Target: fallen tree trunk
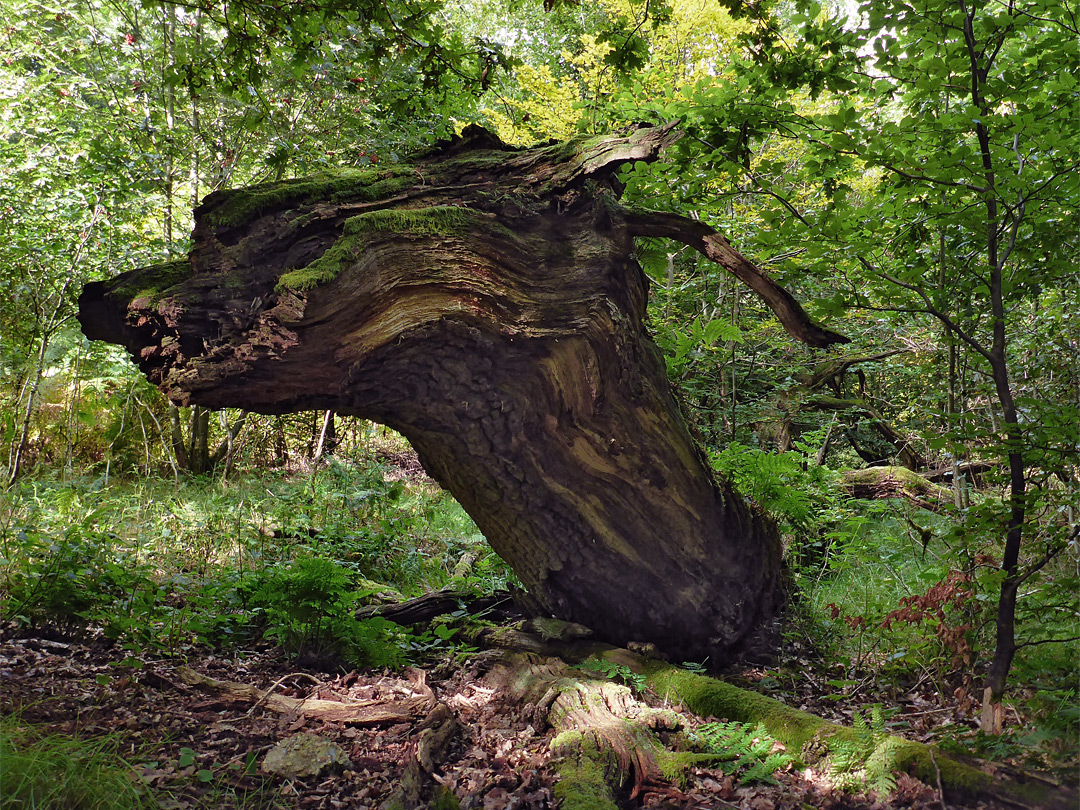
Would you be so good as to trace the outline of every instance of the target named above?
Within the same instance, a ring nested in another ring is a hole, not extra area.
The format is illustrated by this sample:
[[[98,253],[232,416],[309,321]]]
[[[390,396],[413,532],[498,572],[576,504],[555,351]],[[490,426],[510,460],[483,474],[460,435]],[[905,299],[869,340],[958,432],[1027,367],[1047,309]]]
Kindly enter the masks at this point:
[[[514,151],[480,129],[408,165],[303,179],[210,195],[197,210],[189,260],[132,272],[85,286],[78,314],[86,336],[125,344],[146,374],[175,402],[215,408],[234,406],[262,413],[327,410],[374,419],[405,434],[431,476],[452,492],[544,611],[590,626],[615,643],[649,639],[677,656],[722,660],[759,637],[781,604],[780,544],[776,529],[714,475],[691,437],[669,388],[664,361],[646,330],[647,279],[633,258],[635,236],[664,236],[685,241],[723,264],[763,296],[792,335],[817,347],[847,340],[813,323],[795,300],[708,226],[679,216],[626,210],[619,203],[618,166],[654,157],[678,135],[667,125],[620,136]]]
[[[905,467],[893,466],[882,466],[846,471],[842,474],[845,486],[853,497],[863,499],[901,498],[919,507],[934,512],[940,512],[950,507],[954,501],[950,490],[933,483],[920,475]]]
[[[462,589],[447,588],[428,593],[416,598],[394,603],[367,605],[358,608],[354,615],[356,619],[361,620],[378,616],[402,625],[410,625],[427,622],[438,616],[461,610],[473,615],[496,609],[516,611],[513,594],[505,591],[487,596],[477,596],[475,592]]]

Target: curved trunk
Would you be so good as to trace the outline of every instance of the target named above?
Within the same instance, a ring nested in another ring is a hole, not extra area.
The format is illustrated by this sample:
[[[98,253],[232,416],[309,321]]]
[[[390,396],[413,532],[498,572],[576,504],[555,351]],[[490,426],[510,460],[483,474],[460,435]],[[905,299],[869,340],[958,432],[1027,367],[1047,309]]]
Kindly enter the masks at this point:
[[[479,130],[408,166],[293,181],[211,195],[197,211],[190,262],[138,271],[85,287],[79,316],[87,336],[127,344],[145,373],[175,401],[272,413],[320,408],[375,419],[406,435],[429,473],[454,494],[541,606],[561,617],[588,625],[613,641],[649,640],[676,655],[724,657],[774,614],[780,595],[780,548],[775,528],[711,473],[688,432],[668,386],[663,358],[646,332],[647,280],[631,255],[647,216],[620,208],[614,170],[625,161],[650,159],[676,137],[669,126],[623,136],[514,152]],[[844,339],[811,323],[796,303],[740,256],[740,278],[758,274],[788,329],[821,346]],[[658,227],[679,239],[676,219],[667,214]]]

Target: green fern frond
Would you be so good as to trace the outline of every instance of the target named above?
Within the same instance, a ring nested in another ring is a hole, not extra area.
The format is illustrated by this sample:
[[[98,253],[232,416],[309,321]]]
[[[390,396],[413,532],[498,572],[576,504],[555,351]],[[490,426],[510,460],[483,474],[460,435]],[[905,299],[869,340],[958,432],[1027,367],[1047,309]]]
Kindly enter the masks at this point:
[[[829,740],[828,775],[835,787],[845,791],[871,792],[889,796],[896,788],[896,781],[890,765],[892,759],[890,752],[893,746],[891,737],[885,728],[885,720],[880,705],[874,704],[866,715],[856,711],[853,717],[854,737]]]
[[[737,775],[742,785],[756,782],[775,783],[773,773],[788,766],[795,759],[790,755],[777,750],[777,741],[768,732],[763,724],[752,726],[743,723],[713,722],[702,725],[695,733],[689,735],[693,744],[702,751],[714,755],[720,762],[720,767],[726,774]]]

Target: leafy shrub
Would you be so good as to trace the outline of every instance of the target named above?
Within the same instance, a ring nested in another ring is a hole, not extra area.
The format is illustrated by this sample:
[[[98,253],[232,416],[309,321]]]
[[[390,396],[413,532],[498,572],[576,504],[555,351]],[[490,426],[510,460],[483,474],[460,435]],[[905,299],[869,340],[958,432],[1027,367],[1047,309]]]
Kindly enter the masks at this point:
[[[266,635],[275,638],[295,657],[310,657],[320,661],[343,659],[354,666],[399,667],[404,665],[407,634],[399,625],[379,617],[357,622],[353,615],[361,594],[354,590],[349,570],[329,558],[308,556],[299,558],[288,565],[269,570],[253,594],[253,603],[264,610],[266,623]]]
[[[28,527],[18,530],[13,541],[8,541],[5,557],[8,563],[4,584],[3,617],[33,626],[48,622],[69,629],[93,621],[107,607],[137,586],[138,573],[130,569],[124,554],[111,551],[115,535],[85,531],[82,527],[72,526],[57,537]],[[21,565],[11,560],[17,554]]]

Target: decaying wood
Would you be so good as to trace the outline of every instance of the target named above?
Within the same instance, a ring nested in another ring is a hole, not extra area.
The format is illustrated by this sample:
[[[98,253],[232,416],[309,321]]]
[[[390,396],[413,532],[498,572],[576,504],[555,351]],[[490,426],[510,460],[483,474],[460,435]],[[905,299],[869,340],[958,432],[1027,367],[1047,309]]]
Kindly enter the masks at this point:
[[[590,793],[584,801],[593,803],[581,808],[578,803],[562,801],[566,810],[592,810],[609,802],[614,803],[616,792],[628,792],[630,800],[636,798],[647,781],[663,779],[657,757],[666,749],[655,732],[676,729],[680,723],[674,712],[652,709],[636,698],[628,687],[575,670],[560,659],[540,657],[527,652],[510,655],[487,675],[486,682],[503,695],[535,705],[556,732],[552,745],[553,756],[568,763],[560,772],[564,779],[580,779],[580,771],[599,773],[608,789],[599,796]]]
[[[418,737],[410,746],[410,751],[397,787],[380,806],[380,810],[410,810],[429,807],[433,804],[425,798],[430,792],[429,787],[438,792],[442,786],[432,784],[431,779],[459,728],[456,718],[445,704],[440,702],[435,705],[420,724]]]
[[[262,690],[249,684],[217,680],[184,666],[177,670],[178,677],[186,684],[213,691],[225,700],[260,705],[278,713],[295,714],[314,719],[358,725],[376,725],[414,721],[430,710],[434,702],[434,696],[421,678],[415,682],[420,694],[402,701],[346,701],[340,702],[322,699],[299,699]]]
[[[810,373],[798,375],[800,387],[782,394],[778,404],[782,417],[758,423],[759,435],[764,439],[774,441],[779,450],[786,452],[792,449],[793,441],[806,427],[800,424],[800,415],[809,411],[833,411],[838,415],[833,424],[840,427],[854,450],[868,464],[880,463],[893,456],[904,466],[913,470],[923,470],[927,465],[927,460],[914,444],[890,423],[867,398],[865,373],[857,366],[881,361],[906,352],[900,348],[874,354],[833,357],[820,361]],[[847,413],[867,419],[869,427],[890,449],[888,453],[876,452],[863,446],[856,434],[850,419],[846,418]],[[845,376],[854,368],[859,382],[857,396],[843,396]],[[823,462],[834,428],[830,427],[828,435],[819,453],[819,464]],[[832,396],[820,394],[823,387],[833,390]]]
[[[699,715],[755,725],[763,724],[770,734],[806,765],[819,760],[831,740],[856,742],[860,739],[853,729],[835,724],[763,695],[728,684],[710,676],[688,672],[663,661],[597,642],[573,641],[566,657],[578,661],[583,653],[640,675],[649,689],[673,707]],[[550,653],[542,657],[528,652],[509,657],[493,669],[488,681],[508,694],[544,707],[555,705],[548,694],[568,694],[569,711],[547,711],[552,725],[568,722],[587,733],[599,750],[613,753],[604,780],[612,788],[646,779],[665,747],[653,730],[674,727],[677,717],[657,723],[646,712],[644,727],[631,725],[631,734],[644,749],[643,755],[618,758],[613,752],[626,743],[621,730],[608,737],[606,729],[626,723],[621,718],[614,724],[606,714],[634,716],[633,703],[613,702],[573,685],[573,671],[551,652],[559,643],[534,635],[526,650],[544,646]],[[1073,810],[1077,801],[1076,791],[1036,776],[1021,774],[1003,779],[999,767],[996,776],[952,758],[935,747],[886,734],[876,741],[873,754],[897,772],[906,772],[931,785],[939,784],[946,797],[992,799],[1032,810]],[[595,806],[616,807],[611,795]],[[583,696],[580,708],[576,695]],[[595,714],[590,702],[598,704]]]
[[[869,419],[870,427],[892,448],[892,452],[903,466],[911,470],[926,468],[926,459],[918,450],[885,419],[877,409],[864,399],[856,397],[844,398],[829,396],[819,396],[807,400],[800,406],[802,410],[829,411],[848,411],[865,414]],[[877,463],[883,460],[882,455],[866,452],[853,437],[849,437],[853,447],[860,456],[869,463]]]
[[[473,592],[457,588],[447,588],[428,593],[412,599],[399,602],[364,606],[356,610],[355,617],[360,620],[378,616],[403,625],[410,625],[427,622],[438,616],[462,610],[472,615],[496,609],[503,609],[512,612],[516,612],[514,596],[508,592],[497,593],[489,596],[478,596]]]
[[[978,477],[1000,467],[1000,462],[981,460],[972,460],[937,467],[923,473],[924,477],[933,482],[952,480],[955,475],[964,475],[969,477],[973,483],[977,483]]]
[[[136,271],[84,288],[78,316],[88,337],[125,344],[149,378],[177,403],[240,408],[270,414],[314,409],[374,419],[406,435],[429,474],[455,496],[544,612],[590,626],[612,642],[651,641],[680,658],[722,660],[759,641],[782,602],[781,544],[774,526],[713,474],[672,397],[663,359],[647,328],[648,279],[634,259],[635,236],[663,236],[685,241],[721,263],[760,294],[793,335],[818,347],[846,340],[812,322],[794,299],[710,227],[671,215],[629,211],[619,203],[618,168],[629,161],[652,160],[679,135],[670,125],[520,151],[477,129],[407,164],[211,194],[198,209],[188,261]]]
[[[843,473],[844,484],[853,497],[864,499],[900,498],[931,512],[940,512],[950,507],[953,502],[952,491],[935,484],[918,474],[905,467],[889,466],[881,466],[855,470],[848,470]]]

